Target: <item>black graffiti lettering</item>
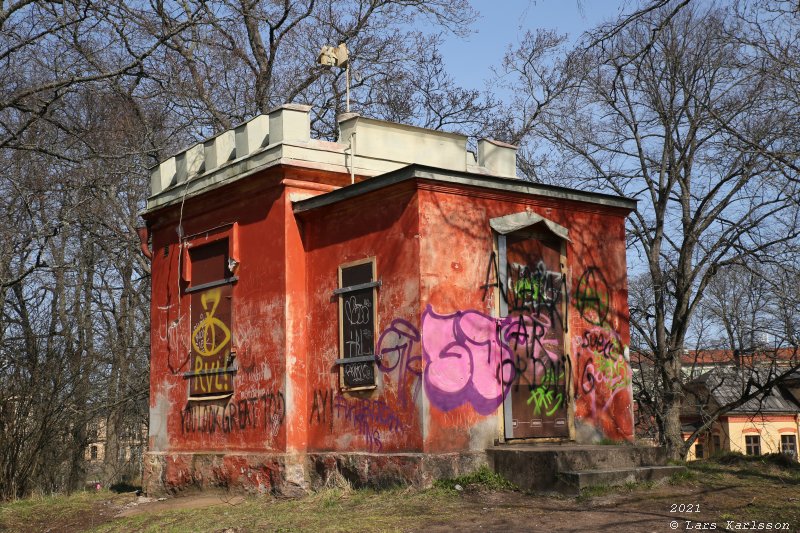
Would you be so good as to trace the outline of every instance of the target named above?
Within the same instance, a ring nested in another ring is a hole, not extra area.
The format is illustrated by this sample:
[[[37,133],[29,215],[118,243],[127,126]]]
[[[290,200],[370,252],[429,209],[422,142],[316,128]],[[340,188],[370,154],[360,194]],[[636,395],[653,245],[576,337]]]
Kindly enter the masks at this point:
[[[322,424],[327,423],[331,431],[333,427],[333,405],[334,389],[325,390],[315,390],[313,394],[311,413],[309,420],[309,424]]]
[[[583,333],[581,348],[587,348],[607,358],[613,358],[615,345],[614,341],[601,333],[589,331]]]
[[[219,431],[226,434],[236,431],[243,431],[258,428],[268,429],[271,423],[275,434],[275,427],[283,424],[285,417],[285,402],[282,392],[276,392],[245,398],[224,405],[203,405],[189,404],[181,411],[181,428],[184,434],[189,433],[205,433],[212,434]]]
[[[506,292],[509,311],[522,311],[536,314],[541,313],[547,313],[552,322],[561,321],[561,314],[560,307],[562,300],[563,277],[561,273],[556,271],[548,271],[543,261],[539,261],[536,266],[532,268],[526,265],[508,265],[509,281]]]
[[[577,309],[581,317],[591,324],[600,326],[606,323],[610,305],[609,296],[610,294],[608,285],[604,278],[600,269],[595,266],[590,266],[584,272],[579,279],[575,289],[574,302]]]

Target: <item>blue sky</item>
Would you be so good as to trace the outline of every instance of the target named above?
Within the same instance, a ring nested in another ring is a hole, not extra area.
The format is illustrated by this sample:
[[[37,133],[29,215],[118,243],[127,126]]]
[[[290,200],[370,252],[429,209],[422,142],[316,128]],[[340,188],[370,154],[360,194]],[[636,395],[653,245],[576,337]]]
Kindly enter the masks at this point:
[[[449,71],[458,85],[470,89],[483,89],[485,81],[491,77],[491,66],[500,64],[508,46],[517,44],[526,31],[539,28],[550,29],[570,35],[570,40],[575,42],[582,32],[618,15],[622,11],[629,14],[635,7],[633,0],[472,0],[472,6],[481,14],[473,26],[474,33],[465,38],[446,36],[441,51]]]

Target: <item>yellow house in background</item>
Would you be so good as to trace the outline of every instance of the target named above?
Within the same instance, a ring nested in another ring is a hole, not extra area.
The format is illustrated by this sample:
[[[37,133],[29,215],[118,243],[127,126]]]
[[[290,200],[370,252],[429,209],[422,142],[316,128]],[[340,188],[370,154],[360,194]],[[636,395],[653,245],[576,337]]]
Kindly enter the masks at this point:
[[[128,427],[122,434],[118,435],[118,460],[107,464],[105,460],[108,436],[106,418],[98,417],[89,424],[87,430],[88,443],[84,450],[84,458],[86,469],[86,484],[92,486],[105,486],[122,481],[128,481],[134,484],[140,483],[143,466],[142,462],[147,438],[147,426],[143,423],[134,428]]]
[[[767,395],[760,395],[729,411],[717,419],[706,433],[700,436],[691,447],[687,456],[688,460],[708,457],[716,453],[739,452],[748,455],[760,455],[770,453],[786,453],[798,461],[798,442],[800,438],[800,372],[795,372],[787,382],[775,388]],[[687,397],[681,417],[684,440],[688,438],[713,413],[721,406],[735,401],[744,395],[751,379],[756,383],[763,383],[769,376],[770,368],[720,367],[705,373],[687,384],[691,392]]]

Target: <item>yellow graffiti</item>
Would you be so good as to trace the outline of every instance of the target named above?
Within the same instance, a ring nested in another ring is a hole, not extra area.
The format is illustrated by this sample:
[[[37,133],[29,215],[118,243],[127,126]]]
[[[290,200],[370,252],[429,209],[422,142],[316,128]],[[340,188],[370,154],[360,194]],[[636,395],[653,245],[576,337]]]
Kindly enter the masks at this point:
[[[198,357],[195,361],[195,365],[194,369],[195,373],[205,372],[207,374],[195,377],[195,382],[199,387],[201,392],[217,392],[229,390],[229,376],[226,374],[221,374],[219,371],[223,366],[219,360],[211,364],[204,363],[202,359]]]
[[[215,317],[214,315],[221,298],[221,291],[218,289],[212,289],[201,295],[201,302],[202,306],[205,311],[205,316],[198,324],[192,333],[192,344],[196,354],[206,357],[212,356],[216,354],[225,347],[230,340],[231,336],[230,331],[223,321]],[[218,329],[221,334],[222,339],[218,340]]]

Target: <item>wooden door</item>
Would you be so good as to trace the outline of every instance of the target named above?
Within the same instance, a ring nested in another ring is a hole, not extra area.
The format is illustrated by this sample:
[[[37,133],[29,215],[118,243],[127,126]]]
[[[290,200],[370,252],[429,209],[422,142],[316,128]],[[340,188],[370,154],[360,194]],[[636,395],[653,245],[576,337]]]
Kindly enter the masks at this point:
[[[525,230],[498,237],[503,285],[502,290],[504,298],[501,304],[501,336],[513,352],[514,378],[504,403],[507,438],[569,437],[567,379],[569,371],[567,363],[568,354],[565,347],[566,301],[565,265],[563,241],[550,233],[540,233]]]

